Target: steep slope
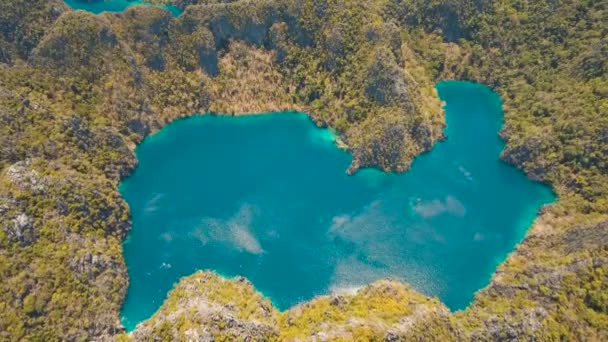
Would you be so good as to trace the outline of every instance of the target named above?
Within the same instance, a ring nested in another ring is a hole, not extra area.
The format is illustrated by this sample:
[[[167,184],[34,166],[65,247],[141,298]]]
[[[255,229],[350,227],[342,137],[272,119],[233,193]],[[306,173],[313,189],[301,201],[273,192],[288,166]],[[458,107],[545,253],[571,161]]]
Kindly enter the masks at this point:
[[[151,340],[234,340],[248,336],[251,340],[260,341],[278,340],[278,332],[276,322],[278,313],[267,300],[254,290],[252,285],[245,279],[227,280],[212,273],[197,272],[172,290],[163,307],[149,320],[139,325],[132,335],[133,339],[142,341]],[[128,338],[126,335],[119,338]]]
[[[605,1],[540,1],[525,3],[515,1],[499,2],[435,1],[395,0],[388,3],[385,15],[407,27],[412,47],[438,78],[458,78],[483,82],[494,87],[504,100],[505,124],[500,135],[508,142],[501,158],[525,170],[530,178],[550,183],[559,196],[559,202],[543,210],[539,219],[513,255],[501,266],[489,287],[480,292],[471,308],[459,315],[470,328],[475,338],[514,338],[523,334],[545,339],[605,339],[608,328],[605,310],[597,302],[605,303],[605,297],[596,295],[608,289],[608,280],[606,276],[607,244],[601,230],[608,218],[608,147],[606,138],[608,130],[608,78],[605,48],[608,31],[608,9]],[[594,236],[594,241],[583,236]]]
[[[493,86],[504,98],[506,147],[503,158],[526,171],[530,177],[550,183],[561,198],[557,204],[544,209],[531,231],[468,310],[451,315],[440,305],[397,283],[379,282],[351,297],[321,298],[279,315],[244,282],[235,284],[210,275],[197,274],[180,284],[154,318],[143,325],[133,337],[164,336],[172,339],[188,331],[201,336],[211,333],[230,338],[234,332],[265,338],[445,338],[481,340],[532,338],[543,340],[608,340],[608,245],[606,227],[608,216],[608,155],[606,22],[606,1],[583,0],[520,2],[439,0],[429,1],[176,1],[186,12],[176,19],[160,8],[133,6],[123,13],[95,15],[68,10],[60,1],[0,1],[0,279],[0,340],[108,339],[123,330],[117,316],[128,283],[120,246],[129,228],[128,209],[116,190],[119,180],[129,174],[137,164],[132,150],[139,140],[175,118],[199,112],[243,113],[291,108],[306,111],[319,124],[335,127],[355,157],[350,172],[369,165],[395,171],[405,171],[414,157],[442,137],[443,118],[433,82],[445,78],[476,80]],[[190,325],[177,330],[176,317]],[[215,283],[227,287],[218,298]],[[254,314],[258,308],[267,308],[265,317]],[[198,312],[191,316],[184,314],[186,308]]]
[[[45,33],[46,29],[51,26],[58,17],[63,13],[68,10],[67,6],[61,0],[53,0],[44,2],[40,1],[31,2],[24,0],[17,0],[15,1],[6,1],[0,2],[0,62],[5,63],[10,63],[15,60],[27,58],[32,49],[36,46]]]
[[[453,322],[448,309],[437,301],[427,298],[401,283],[387,280],[375,282],[353,294],[342,294],[320,297],[279,314],[267,300],[254,290],[251,284],[243,278],[227,280],[209,272],[199,272],[183,279],[169,295],[162,307],[151,319],[141,324],[129,335],[121,335],[119,339],[140,341],[153,340],[230,340],[246,338],[256,341],[301,340],[400,340],[433,338],[447,341],[459,339],[463,336]]]

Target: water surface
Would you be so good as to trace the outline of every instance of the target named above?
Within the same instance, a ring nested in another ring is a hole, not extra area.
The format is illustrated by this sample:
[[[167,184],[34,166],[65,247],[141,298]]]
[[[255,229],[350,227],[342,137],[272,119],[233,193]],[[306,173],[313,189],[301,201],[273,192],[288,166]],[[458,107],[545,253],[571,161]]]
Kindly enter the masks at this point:
[[[72,9],[79,10],[83,10],[98,14],[104,12],[122,12],[130,6],[136,5],[157,6],[166,9],[175,16],[179,16],[183,11],[178,7],[170,5],[156,5],[143,1],[131,0],[101,0],[89,2],[78,0],[64,0]]]
[[[453,310],[465,308],[471,301],[475,292],[487,284],[496,267],[523,237],[541,205],[554,201],[553,193],[546,187],[528,180],[523,173],[498,159],[504,144],[496,134],[503,123],[499,96],[483,85],[451,81],[437,84],[439,95],[446,103],[447,141],[436,144],[431,152],[416,158],[410,171],[403,174],[387,174],[374,170],[362,170],[354,176],[345,175],[352,156],[335,147],[329,131],[318,128],[302,113],[280,113],[240,117],[204,115],[176,121],[143,142],[136,151],[140,163],[134,173],[121,184],[120,190],[132,210],[133,228],[123,248],[131,284],[122,311],[124,325],[129,330],[156,311],[179,278],[200,269],[212,269],[226,276],[244,275],[281,310],[317,295],[360,286],[382,277],[395,277],[408,282],[427,295],[437,296]]]

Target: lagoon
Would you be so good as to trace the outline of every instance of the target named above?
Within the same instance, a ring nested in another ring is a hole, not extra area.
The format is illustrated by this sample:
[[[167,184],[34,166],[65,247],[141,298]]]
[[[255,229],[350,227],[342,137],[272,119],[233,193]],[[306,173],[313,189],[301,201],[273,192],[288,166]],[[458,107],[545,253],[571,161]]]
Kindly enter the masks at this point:
[[[520,171],[498,159],[504,144],[498,135],[503,115],[499,96],[483,85],[465,82],[447,81],[436,84],[439,95],[446,104],[446,141],[437,143],[430,152],[417,157],[408,172],[401,174],[384,173],[373,169],[361,170],[352,177],[345,174],[351,160],[350,154],[336,147],[330,131],[316,127],[305,114],[288,112],[235,117],[203,115],[175,121],[142,142],[135,151],[140,162],[133,174],[121,183],[119,190],[131,208],[133,226],[123,247],[130,283],[121,314],[127,331],[149,317],[160,307],[168,292],[179,279],[201,269],[213,270],[227,277],[242,275],[282,310],[322,294],[356,288],[380,278],[391,277],[406,281],[425,294],[438,297],[452,310],[464,309],[472,300],[475,292],[487,285],[496,268],[522,239],[541,206],[555,200],[549,187],[531,181]]]
[[[97,14],[104,12],[121,12],[125,10],[129,7],[135,5],[157,6],[165,9],[175,16],[179,16],[183,11],[178,7],[170,5],[154,5],[144,1],[132,0],[101,0],[88,2],[81,0],[64,0],[66,4],[75,10],[83,10]]]

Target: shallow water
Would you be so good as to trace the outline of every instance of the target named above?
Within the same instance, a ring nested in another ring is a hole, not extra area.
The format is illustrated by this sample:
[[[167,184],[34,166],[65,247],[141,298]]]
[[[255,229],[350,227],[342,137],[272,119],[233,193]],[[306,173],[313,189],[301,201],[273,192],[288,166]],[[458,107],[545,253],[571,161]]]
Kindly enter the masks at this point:
[[[140,163],[134,173],[121,184],[120,190],[132,210],[133,227],[123,248],[131,284],[122,311],[123,323],[129,331],[159,308],[174,283],[198,269],[210,269],[226,276],[243,275],[281,310],[317,295],[360,286],[382,277],[395,277],[408,282],[427,295],[437,296],[453,310],[463,309],[472,301],[474,293],[487,284],[496,267],[523,237],[541,205],[555,200],[550,188],[529,181],[523,173],[498,159],[504,144],[497,134],[502,122],[500,98],[485,86],[471,83],[448,81],[437,84],[440,98],[446,102],[447,140],[436,144],[432,151],[417,158],[409,171],[403,174],[387,174],[372,169],[362,170],[354,176],[345,175],[352,156],[334,146],[330,132],[316,127],[303,113],[280,113],[240,117],[204,115],[176,121],[143,142],[136,151]]]
[[[67,5],[76,10],[83,10],[98,14],[104,12],[122,12],[130,6],[137,5],[158,6],[142,1],[116,0],[102,0],[91,2],[87,2],[79,0],[64,0]],[[170,5],[157,5],[166,9],[175,16],[179,16],[183,12],[180,8]]]

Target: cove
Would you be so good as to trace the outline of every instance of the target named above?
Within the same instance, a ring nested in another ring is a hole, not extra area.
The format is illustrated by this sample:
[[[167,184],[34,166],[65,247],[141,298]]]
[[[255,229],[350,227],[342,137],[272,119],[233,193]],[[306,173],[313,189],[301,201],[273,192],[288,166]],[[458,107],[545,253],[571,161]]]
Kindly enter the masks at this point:
[[[178,7],[170,5],[155,5],[144,1],[132,0],[100,0],[94,1],[72,0],[64,0],[64,2],[74,10],[83,10],[97,14],[104,12],[121,12],[125,10],[130,6],[136,5],[157,6],[165,9],[175,16],[179,16],[183,11]]]
[[[438,297],[452,310],[464,309],[472,300],[475,292],[487,285],[496,267],[521,240],[542,205],[554,201],[554,195],[548,187],[531,181],[520,171],[498,159],[504,143],[497,134],[503,122],[500,97],[482,84],[448,81],[436,84],[439,95],[445,103],[448,140],[436,144],[431,152],[418,156],[408,173],[390,174],[367,168],[350,177],[345,173],[352,159],[350,154],[336,147],[331,132],[316,127],[305,114],[289,112],[237,117],[202,115],[176,121],[143,141],[135,151],[140,162],[133,174],[122,182],[119,190],[131,208],[132,229],[123,247],[130,283],[121,314],[124,326],[130,330],[157,311],[175,282],[199,269],[209,269],[229,277],[240,275],[247,278],[282,311],[317,295],[359,287],[380,278],[391,277],[406,281],[425,294]]]

